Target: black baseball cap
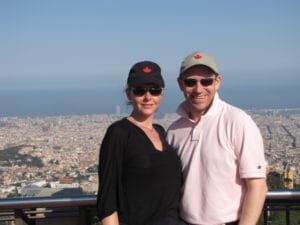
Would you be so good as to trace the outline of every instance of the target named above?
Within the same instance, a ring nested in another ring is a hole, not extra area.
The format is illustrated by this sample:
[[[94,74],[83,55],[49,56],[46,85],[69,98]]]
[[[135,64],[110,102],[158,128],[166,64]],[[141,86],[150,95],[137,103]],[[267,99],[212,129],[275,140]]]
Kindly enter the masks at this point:
[[[142,61],[133,65],[130,70],[129,73],[127,81],[127,85],[131,87],[135,87],[140,86],[146,84],[153,84],[158,86],[163,87],[165,86],[163,78],[161,73],[161,69],[158,64],[155,63],[151,61]]]

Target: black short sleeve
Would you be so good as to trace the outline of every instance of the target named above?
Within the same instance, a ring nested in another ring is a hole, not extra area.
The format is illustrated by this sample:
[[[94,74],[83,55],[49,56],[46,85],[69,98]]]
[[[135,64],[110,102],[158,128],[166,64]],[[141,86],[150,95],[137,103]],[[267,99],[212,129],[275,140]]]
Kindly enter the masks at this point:
[[[121,181],[122,172],[123,150],[126,145],[126,133],[118,126],[112,124],[107,130],[103,140],[100,148],[99,163],[99,182],[98,197],[97,202],[100,218],[101,219],[112,214],[113,212],[118,211],[118,212],[122,211],[123,206],[122,191],[123,193]]]

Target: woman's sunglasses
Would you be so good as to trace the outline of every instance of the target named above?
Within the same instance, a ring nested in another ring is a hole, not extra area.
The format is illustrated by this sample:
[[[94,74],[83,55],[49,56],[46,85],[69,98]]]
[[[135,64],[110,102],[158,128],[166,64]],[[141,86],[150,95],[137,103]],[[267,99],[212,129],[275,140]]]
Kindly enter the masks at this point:
[[[196,86],[196,85],[198,81],[200,82],[202,86],[206,87],[212,85],[215,79],[216,78],[207,78],[199,80],[195,79],[187,79],[189,78],[185,79],[184,78],[183,82],[186,87],[192,87]]]
[[[134,95],[137,96],[142,96],[146,94],[148,92],[153,96],[157,96],[161,95],[163,88],[159,87],[132,87],[131,89]]]

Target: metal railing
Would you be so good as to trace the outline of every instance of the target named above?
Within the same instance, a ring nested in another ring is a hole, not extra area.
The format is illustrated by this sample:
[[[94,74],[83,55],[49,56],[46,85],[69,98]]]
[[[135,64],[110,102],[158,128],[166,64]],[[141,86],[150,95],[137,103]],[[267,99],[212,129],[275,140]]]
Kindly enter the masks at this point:
[[[281,225],[294,225],[294,224],[291,223],[291,212],[297,212],[298,221],[295,225],[300,224],[300,215],[297,211],[300,211],[300,189],[295,189],[297,190],[285,191],[287,190],[281,191],[272,191],[272,190],[267,193],[267,197],[264,205],[262,219],[263,217],[263,224],[266,225],[273,224],[274,220],[276,220],[276,218],[272,218],[272,217],[271,213],[280,211],[283,212],[284,216],[284,221]]]
[[[16,198],[0,199],[0,224],[1,225],[1,221],[11,221],[11,224],[19,225],[23,225],[25,221],[25,223],[29,225],[45,224],[46,225],[58,224],[71,225],[75,224],[84,225],[91,225],[97,223],[96,212],[96,195],[81,195],[79,196],[53,197],[36,197]]]
[[[0,225],[5,224],[24,225],[22,224],[35,225],[44,224],[42,225],[62,224],[67,225],[71,224],[88,225],[98,224],[96,213],[96,195],[82,195],[80,196],[54,197],[43,197],[21,198],[0,199],[0,221]],[[270,216],[270,212],[275,211],[283,211],[285,214],[285,225],[291,225],[290,216],[291,211],[300,211],[300,190],[295,190],[291,191],[268,191],[262,215],[262,225],[272,224]],[[1,222],[1,221],[5,221],[6,223]]]

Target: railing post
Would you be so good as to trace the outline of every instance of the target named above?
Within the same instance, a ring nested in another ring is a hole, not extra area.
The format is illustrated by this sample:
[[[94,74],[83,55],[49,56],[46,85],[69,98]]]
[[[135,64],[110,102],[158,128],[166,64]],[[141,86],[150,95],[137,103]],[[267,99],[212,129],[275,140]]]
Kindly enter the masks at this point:
[[[267,205],[266,204],[263,210],[263,223],[264,225],[268,225],[269,215],[269,206]]]
[[[287,204],[285,208],[287,209],[285,209],[286,213],[286,225],[290,225],[290,210],[288,205]]]
[[[90,221],[88,217],[88,214],[86,210],[86,207],[82,206],[84,207],[80,206],[82,207],[79,207],[79,214],[80,224],[83,225],[91,225]]]
[[[24,221],[25,223],[25,224],[29,225],[33,225],[36,223],[30,222],[30,221],[24,213],[22,209],[16,209],[15,212],[15,219],[16,225],[24,225]]]

